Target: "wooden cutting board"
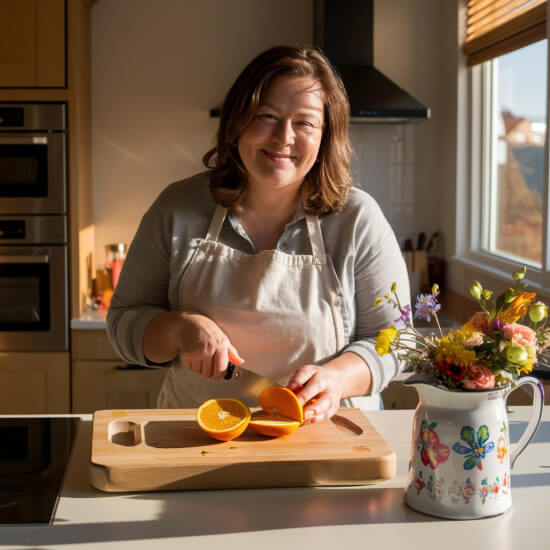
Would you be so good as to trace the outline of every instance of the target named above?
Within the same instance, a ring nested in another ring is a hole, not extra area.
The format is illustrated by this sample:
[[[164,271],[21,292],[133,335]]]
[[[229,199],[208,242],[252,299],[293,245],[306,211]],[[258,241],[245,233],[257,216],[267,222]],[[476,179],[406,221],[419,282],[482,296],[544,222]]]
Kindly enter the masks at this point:
[[[341,408],[332,419],[302,426],[291,435],[275,438],[258,435],[249,428],[240,437],[228,442],[220,442],[211,438],[199,428],[195,420],[195,409],[103,410],[94,413],[91,451],[90,480],[93,486],[104,491],[144,491],[313,486],[373,484],[394,477],[396,469],[396,454],[359,409]]]

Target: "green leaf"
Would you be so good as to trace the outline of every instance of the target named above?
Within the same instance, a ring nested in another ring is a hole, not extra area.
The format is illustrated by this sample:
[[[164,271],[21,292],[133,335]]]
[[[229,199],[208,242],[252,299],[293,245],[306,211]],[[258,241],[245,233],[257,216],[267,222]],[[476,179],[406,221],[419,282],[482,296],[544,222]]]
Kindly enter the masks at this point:
[[[469,426],[464,426],[461,430],[461,439],[468,443],[469,443],[472,448],[475,447],[475,434],[473,428]]]
[[[464,469],[468,470],[472,469],[476,466],[478,461],[478,457],[475,455],[473,455],[467,459],[464,463]]]
[[[486,425],[482,425],[478,430],[477,435],[477,441],[480,446],[484,444],[489,438],[489,430],[487,426]]]

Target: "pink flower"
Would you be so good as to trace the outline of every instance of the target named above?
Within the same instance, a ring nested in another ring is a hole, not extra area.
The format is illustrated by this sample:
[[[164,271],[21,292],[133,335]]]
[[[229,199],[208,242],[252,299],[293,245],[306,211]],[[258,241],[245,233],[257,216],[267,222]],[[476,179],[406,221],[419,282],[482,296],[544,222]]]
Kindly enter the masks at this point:
[[[465,371],[465,377],[462,381],[463,387],[467,389],[492,389],[495,385],[495,376],[488,368],[482,365],[472,365],[474,366],[467,367]]]
[[[527,346],[536,346],[537,339],[536,338],[536,334],[531,328],[518,323],[506,324],[503,329],[504,335],[515,343],[520,345]]]

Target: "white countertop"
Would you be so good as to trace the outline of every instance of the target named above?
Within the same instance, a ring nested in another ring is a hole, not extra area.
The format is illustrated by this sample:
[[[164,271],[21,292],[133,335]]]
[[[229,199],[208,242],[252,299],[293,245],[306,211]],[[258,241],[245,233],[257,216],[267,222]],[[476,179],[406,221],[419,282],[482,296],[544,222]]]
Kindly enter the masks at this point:
[[[106,330],[106,320],[107,310],[103,310],[99,311],[95,310],[88,310],[90,311],[83,312],[80,317],[72,318],[70,324],[70,329],[89,330]]]
[[[505,548],[548,549],[550,535],[546,527],[550,497],[550,407],[546,407],[542,423],[535,438],[518,460],[512,475],[513,509],[501,516],[482,520],[464,521],[443,520],[418,513],[404,505],[403,492],[407,475],[407,467],[413,411],[368,412],[368,418],[396,451],[398,469],[394,479],[374,486],[355,487],[270,489],[119,494],[99,492],[89,485],[87,474],[90,453],[91,415],[82,416],[73,453],[53,526],[0,526],[0,547],[54,549],[99,548],[103,549],[152,548],[225,550],[255,548],[263,549],[304,548],[336,550],[342,546],[357,549],[381,549],[404,548],[408,550],[484,548]],[[529,407],[513,407],[510,416],[512,441],[517,441],[518,424],[528,419]]]

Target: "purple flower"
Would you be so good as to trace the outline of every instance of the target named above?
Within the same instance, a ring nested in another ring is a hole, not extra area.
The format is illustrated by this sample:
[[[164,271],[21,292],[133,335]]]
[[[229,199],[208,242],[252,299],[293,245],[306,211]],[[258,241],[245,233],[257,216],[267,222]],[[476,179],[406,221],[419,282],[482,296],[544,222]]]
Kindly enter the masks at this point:
[[[441,309],[441,305],[437,301],[434,295],[430,294],[421,294],[417,297],[417,301],[415,305],[415,309],[414,318],[422,318],[429,322],[431,320],[431,316]]]
[[[506,325],[505,323],[499,320],[495,320],[494,322],[493,320],[492,326],[493,330],[497,332],[503,332]]]
[[[394,321],[396,324],[400,322],[401,322],[406,325],[410,323],[410,318],[411,308],[409,304],[406,304],[400,311],[401,315],[396,319]]]

